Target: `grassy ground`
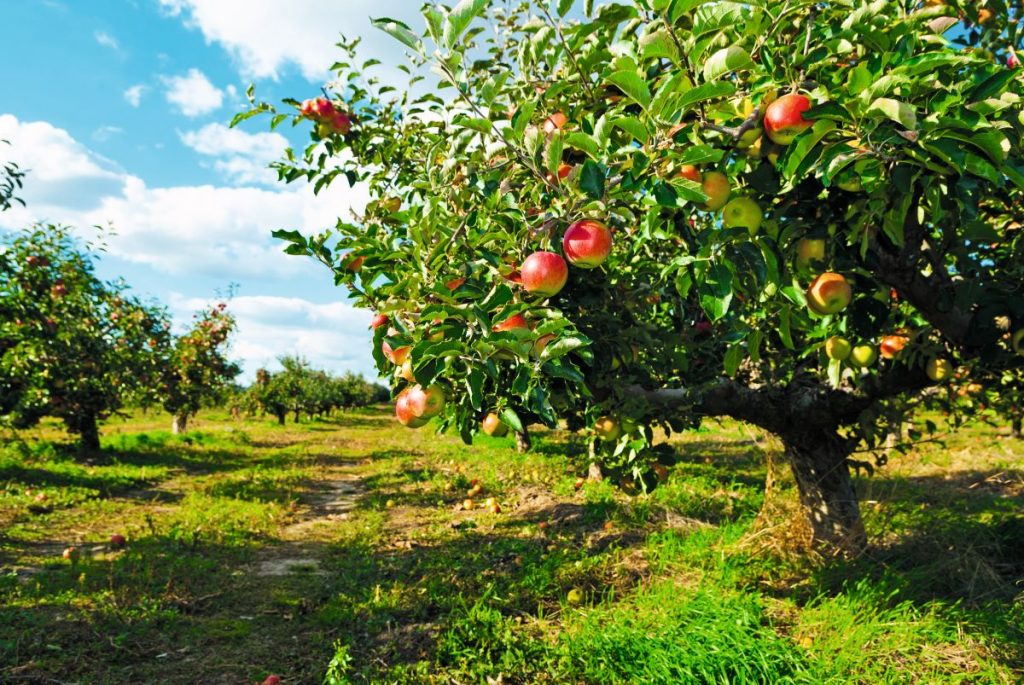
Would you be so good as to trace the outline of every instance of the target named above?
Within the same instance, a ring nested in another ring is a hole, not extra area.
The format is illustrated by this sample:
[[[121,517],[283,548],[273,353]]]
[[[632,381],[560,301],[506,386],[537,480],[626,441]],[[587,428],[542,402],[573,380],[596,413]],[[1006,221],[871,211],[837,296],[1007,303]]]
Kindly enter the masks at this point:
[[[219,412],[202,415],[187,438],[168,435],[163,415],[105,425],[104,460],[81,465],[60,447],[61,432],[46,426],[26,443],[0,446],[0,683],[252,683],[276,672],[288,683],[1014,683],[1024,678],[1024,446],[979,427],[897,459],[871,478],[858,481],[873,549],[855,564],[811,563],[781,554],[794,490],[781,468],[762,517],[767,460],[779,458],[771,440],[734,423],[672,439],[677,457],[666,483],[649,495],[629,498],[603,483],[574,488],[580,446],[562,433],[541,434],[531,455],[516,455],[510,439],[483,439],[472,449],[453,439],[397,428],[386,410],[374,409],[283,429],[266,420],[235,422]],[[484,487],[472,511],[460,507],[474,479]],[[128,548],[114,551],[106,542],[112,532],[128,536]],[[68,544],[83,550],[75,563],[60,558]],[[500,502],[500,514],[478,506],[490,496]]]

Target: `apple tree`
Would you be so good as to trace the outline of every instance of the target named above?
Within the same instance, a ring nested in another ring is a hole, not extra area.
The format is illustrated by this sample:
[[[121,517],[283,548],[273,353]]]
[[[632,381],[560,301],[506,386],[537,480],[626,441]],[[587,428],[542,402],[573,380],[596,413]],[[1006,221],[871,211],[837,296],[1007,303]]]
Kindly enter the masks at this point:
[[[48,415],[62,420],[70,432],[78,436],[83,451],[99,450],[98,423],[128,403],[154,401],[170,336],[170,324],[164,311],[133,296],[123,282],[102,282],[95,274],[95,254],[90,246],[83,245],[64,227],[42,225],[0,237],[0,421],[15,428],[29,427]]]
[[[461,0],[453,8],[424,5],[424,32],[385,17],[374,23],[405,46],[410,87],[382,82],[347,42],[322,102],[287,100],[280,106],[254,100],[236,121],[260,114],[310,129],[309,146],[274,165],[283,182],[363,184],[373,199],[364,211],[311,236],[277,230],[291,254],[311,256],[330,268],[358,305],[376,312],[373,355],[382,374],[409,362],[410,374],[396,386],[398,419],[417,427],[435,414],[438,429],[458,431],[467,442],[495,418],[517,432],[533,421],[588,431],[605,474],[642,479],[649,468],[654,426],[683,431],[710,417],[731,416],[777,435],[784,445],[817,548],[856,553],[866,540],[850,470],[852,454],[876,448],[915,407],[939,405],[958,415],[953,374],[981,384],[1024,365],[1023,136],[1020,2],[882,0],[711,2],[680,0],[494,2]],[[337,110],[345,112],[345,126],[328,126]]]
[[[220,302],[196,314],[191,329],[183,334],[174,338],[169,350],[169,357],[164,364],[161,391],[163,395],[163,406],[172,416],[172,430],[175,434],[186,432],[189,418],[197,413],[201,407],[220,398],[231,382],[241,371],[238,365],[227,358],[227,348],[236,326],[234,318],[226,309],[226,303]]]

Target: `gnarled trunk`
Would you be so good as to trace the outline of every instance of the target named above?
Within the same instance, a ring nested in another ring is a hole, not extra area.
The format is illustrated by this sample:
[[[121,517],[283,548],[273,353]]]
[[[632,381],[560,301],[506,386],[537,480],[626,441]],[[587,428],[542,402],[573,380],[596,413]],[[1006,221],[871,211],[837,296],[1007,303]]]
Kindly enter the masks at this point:
[[[839,555],[858,555],[866,547],[866,536],[858,502],[847,464],[849,450],[836,433],[822,429],[803,432],[794,430],[781,436],[799,491],[799,495],[813,533],[813,546],[823,552]]]
[[[516,448],[519,453],[527,453],[532,447],[532,443],[530,435],[527,428],[524,426],[523,432],[516,432],[515,435]]]
[[[187,427],[189,416],[187,413],[182,413],[178,414],[175,414],[172,419],[172,433],[176,435],[185,433],[187,431]]]

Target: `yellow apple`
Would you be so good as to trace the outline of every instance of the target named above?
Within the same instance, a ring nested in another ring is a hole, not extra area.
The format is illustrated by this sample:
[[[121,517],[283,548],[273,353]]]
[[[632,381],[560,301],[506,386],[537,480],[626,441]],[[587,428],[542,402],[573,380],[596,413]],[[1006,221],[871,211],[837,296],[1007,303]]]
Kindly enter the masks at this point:
[[[752,236],[756,235],[762,221],[762,211],[759,205],[749,197],[737,197],[726,204],[723,210],[723,227],[728,228],[745,227]]]
[[[849,340],[841,336],[832,336],[826,341],[825,346],[826,355],[831,359],[842,361],[850,357],[853,347]]]
[[[858,345],[853,348],[850,355],[850,363],[859,368],[867,368],[874,364],[877,360],[878,354],[875,348],[869,345]]]

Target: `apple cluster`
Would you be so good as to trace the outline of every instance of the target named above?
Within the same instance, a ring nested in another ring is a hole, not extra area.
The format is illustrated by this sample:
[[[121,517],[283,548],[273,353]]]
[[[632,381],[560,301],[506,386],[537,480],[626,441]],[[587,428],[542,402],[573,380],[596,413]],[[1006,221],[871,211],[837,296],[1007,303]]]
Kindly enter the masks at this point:
[[[335,134],[346,135],[351,129],[351,118],[346,112],[336,108],[332,102],[323,96],[313,99],[308,99],[303,102],[299,109],[301,116],[317,122],[317,133],[322,139]]]

